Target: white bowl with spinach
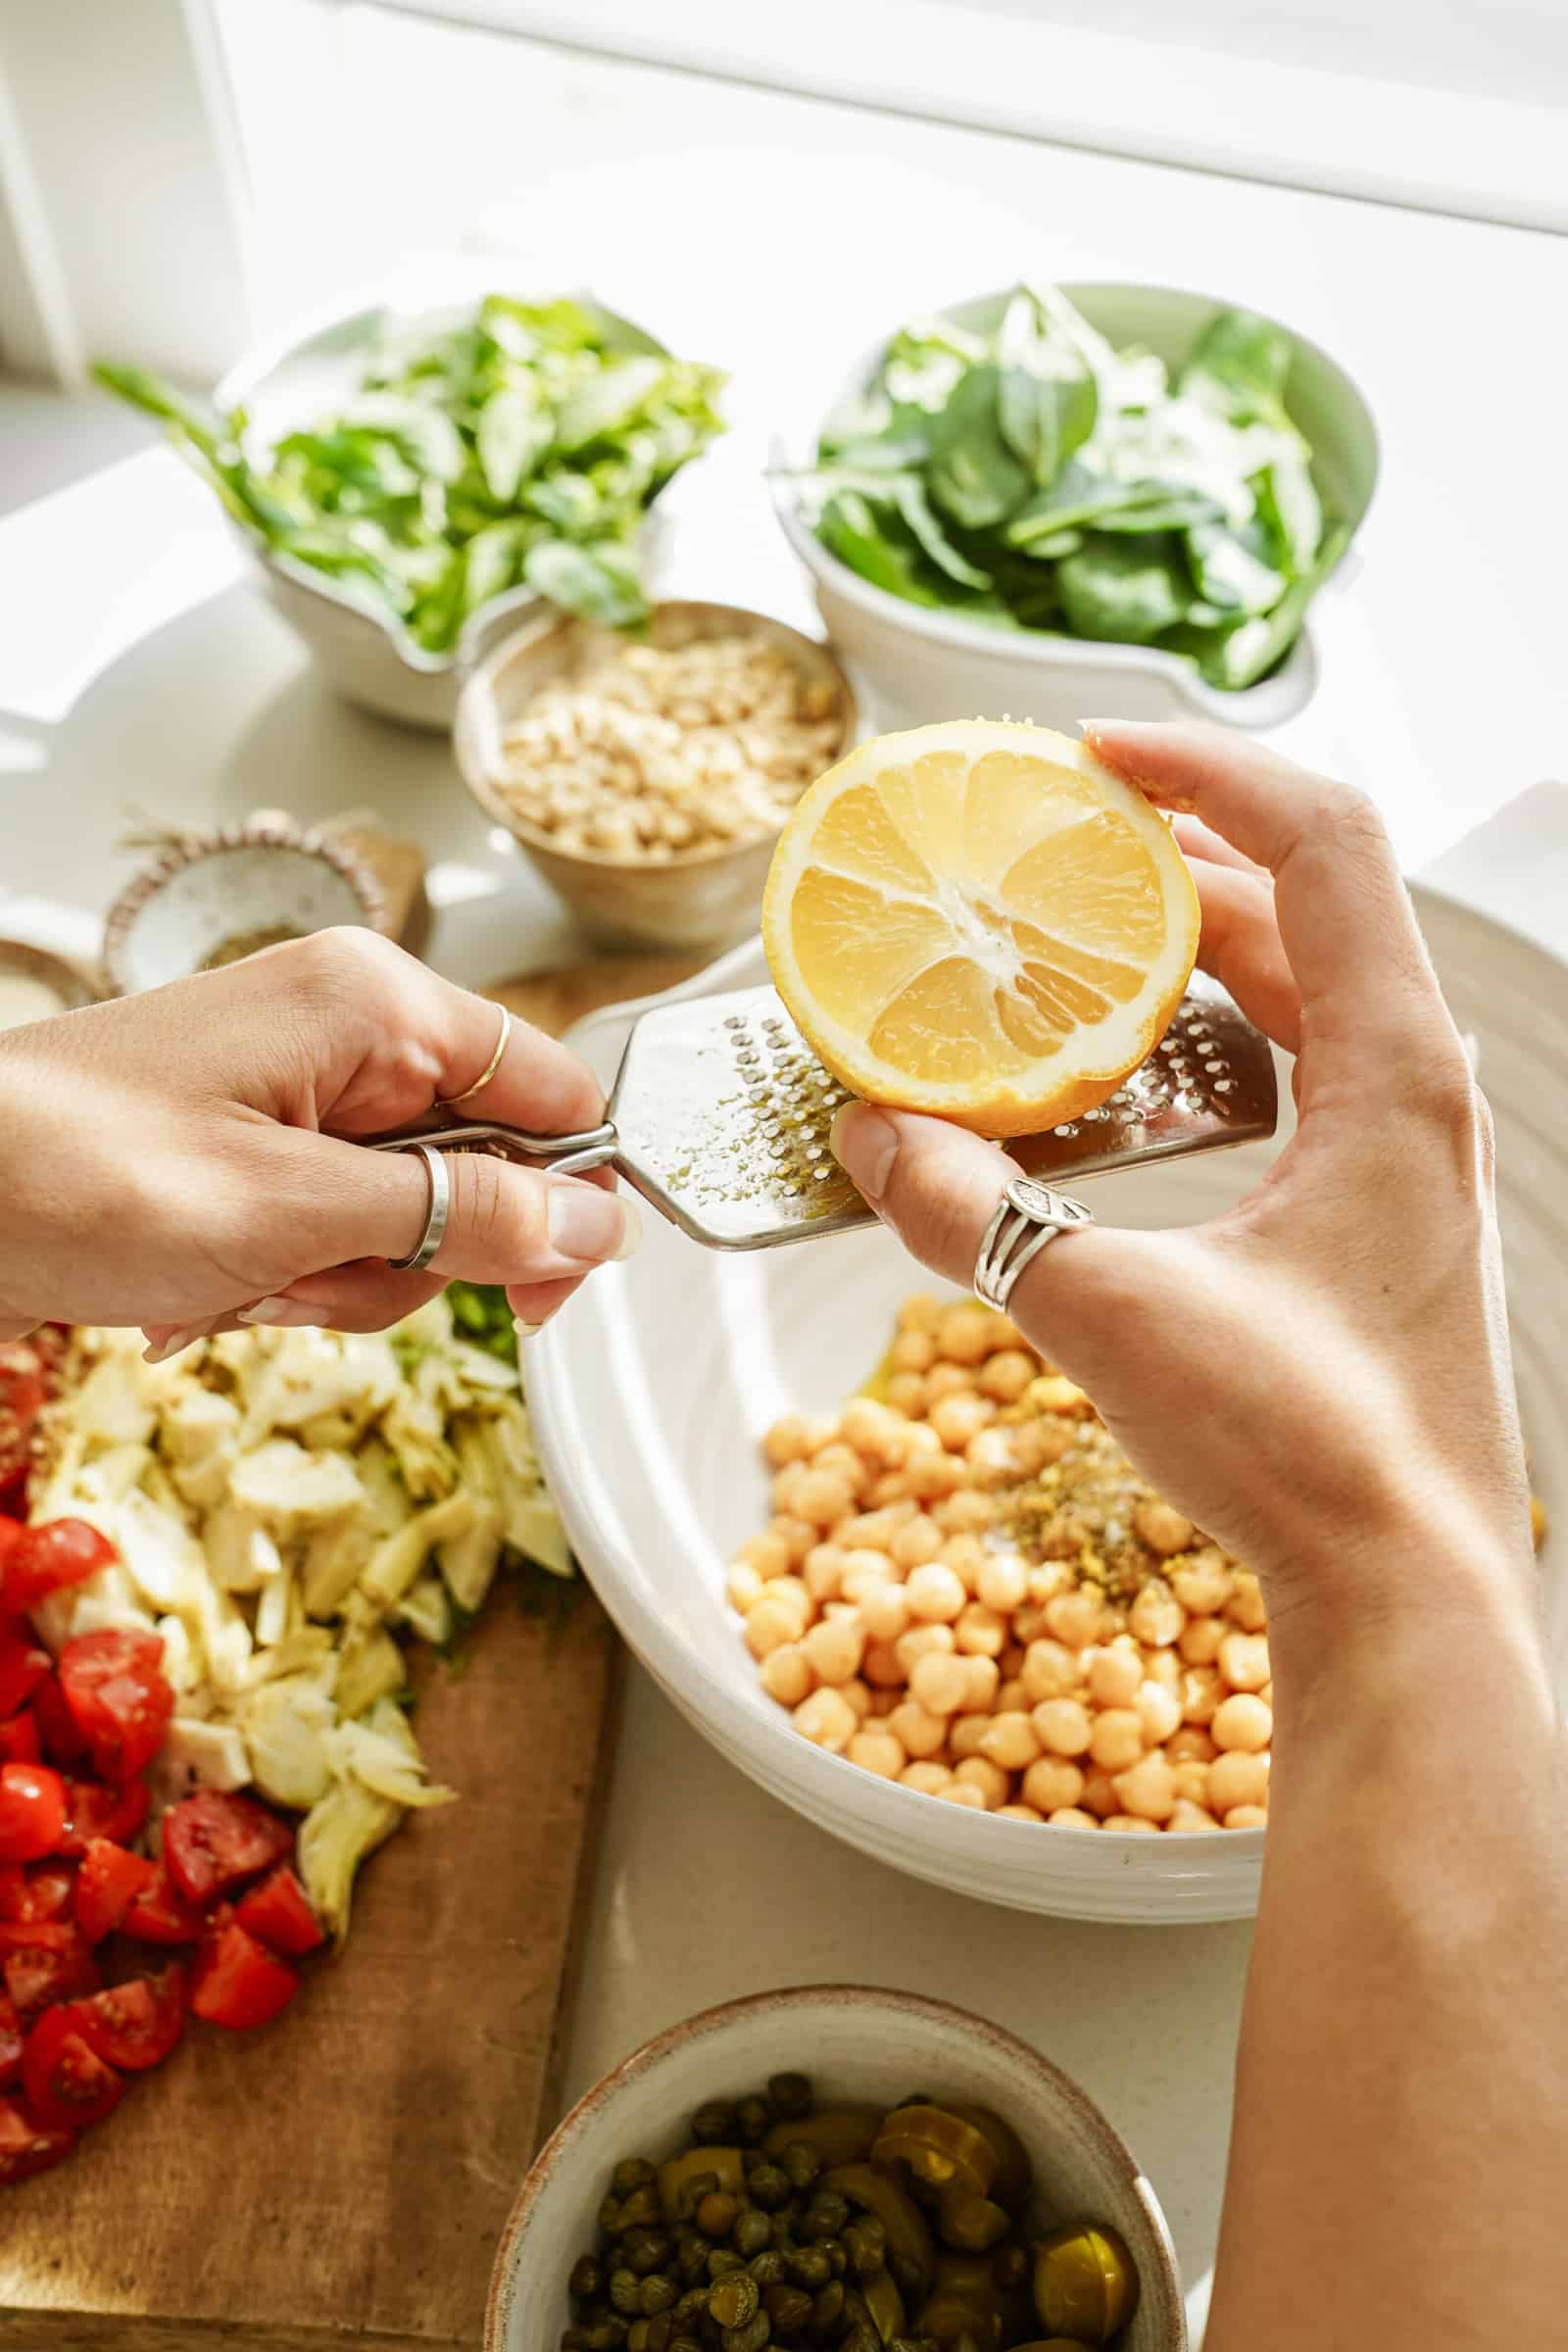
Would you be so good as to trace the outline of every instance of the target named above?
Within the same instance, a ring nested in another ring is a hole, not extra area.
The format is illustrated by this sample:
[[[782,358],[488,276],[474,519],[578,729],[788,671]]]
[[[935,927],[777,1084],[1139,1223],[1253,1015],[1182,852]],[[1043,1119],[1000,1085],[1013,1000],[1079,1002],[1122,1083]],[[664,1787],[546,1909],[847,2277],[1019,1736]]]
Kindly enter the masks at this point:
[[[1354,383],[1325,353],[1277,322],[1182,290],[1116,283],[987,293],[907,323],[857,367],[811,446],[774,469],[775,510],[813,585],[828,631],[870,687],[880,724],[911,724],[978,710],[1067,724],[1087,712],[1163,718],[1197,714],[1254,729],[1276,724],[1303,707],[1317,677],[1307,609],[1347,550],[1371,499],[1379,464],[1374,423]]]
[[[417,725],[450,726],[463,678],[505,627],[543,603],[614,626],[646,617],[659,549],[657,499],[670,478],[723,427],[715,406],[721,371],[674,357],[643,329],[585,295],[533,300],[503,292],[492,270],[466,299],[429,307],[379,301],[307,320],[231,370],[203,409],[137,369],[100,367],[100,380],[164,422],[172,442],[215,488],[271,601],[348,699]]]

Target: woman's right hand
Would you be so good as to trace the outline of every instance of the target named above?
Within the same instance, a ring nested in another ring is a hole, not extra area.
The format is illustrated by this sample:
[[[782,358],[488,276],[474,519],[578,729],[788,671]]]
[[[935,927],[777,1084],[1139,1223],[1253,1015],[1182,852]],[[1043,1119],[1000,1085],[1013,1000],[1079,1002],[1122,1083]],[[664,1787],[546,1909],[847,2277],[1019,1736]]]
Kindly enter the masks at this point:
[[[1104,723],[1084,730],[1099,756],[1169,810],[1192,864],[1202,905],[1201,963],[1296,1060],[1298,1128],[1260,1186],[1206,1226],[1156,1232],[1089,1225],[1057,1238],[1018,1281],[1009,1310],[1028,1337],[1088,1392],[1128,1452],[1171,1500],[1262,1575],[1275,1637],[1294,1608],[1350,1605],[1380,1615],[1405,1580],[1437,1574],[1437,1554],[1489,1564],[1504,1588],[1530,1573],[1528,1491],[1512,1383],[1493,1189],[1491,1121],[1427,956],[1387,833],[1367,800],[1219,728]],[[858,1105],[841,1114],[834,1146],[877,1212],[929,1267],[967,1285],[985,1228],[1014,1168],[998,1148],[938,1120]]]

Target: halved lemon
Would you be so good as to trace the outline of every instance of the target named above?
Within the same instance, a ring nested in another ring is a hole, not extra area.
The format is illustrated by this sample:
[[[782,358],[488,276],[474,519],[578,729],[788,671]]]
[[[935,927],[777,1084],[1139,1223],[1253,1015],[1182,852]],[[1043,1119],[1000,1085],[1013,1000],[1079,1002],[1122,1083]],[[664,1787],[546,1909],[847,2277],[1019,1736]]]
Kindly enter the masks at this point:
[[[1192,877],[1163,816],[1081,744],[1047,729],[1009,722],[962,721],[925,727],[865,742],[809,787],[793,811],[771,860],[761,923],[776,990],[821,1059],[858,1096],[933,1113],[996,1138],[1038,1132],[1098,1105],[1152,1050],[1178,1007],[1196,957],[1200,915]]]

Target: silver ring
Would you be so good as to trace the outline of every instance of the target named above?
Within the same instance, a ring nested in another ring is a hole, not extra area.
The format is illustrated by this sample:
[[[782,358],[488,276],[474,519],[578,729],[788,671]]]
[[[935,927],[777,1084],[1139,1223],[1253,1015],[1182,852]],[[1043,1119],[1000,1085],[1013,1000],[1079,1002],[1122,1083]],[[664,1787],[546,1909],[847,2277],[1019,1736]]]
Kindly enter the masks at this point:
[[[450,1107],[467,1101],[485,1087],[496,1074],[506,1050],[513,1026],[512,1016],[509,1009],[502,1007],[502,1018],[499,1038],[489,1061],[480,1075],[471,1085],[457,1096],[436,1099],[441,1107]]]
[[[1093,1221],[1092,1212],[1078,1200],[1055,1192],[1030,1177],[1018,1176],[1009,1183],[987,1229],[978,1253],[973,1280],[974,1294],[985,1303],[1004,1312],[1016,1282],[1034,1257],[1061,1233]]]
[[[412,1254],[400,1260],[387,1259],[388,1269],[398,1271],[422,1271],[430,1265],[440,1249],[447,1227],[451,1195],[450,1178],[444,1155],[429,1143],[416,1143],[406,1148],[418,1154],[424,1163],[429,1183],[429,1198],[427,1217],[419,1243]]]

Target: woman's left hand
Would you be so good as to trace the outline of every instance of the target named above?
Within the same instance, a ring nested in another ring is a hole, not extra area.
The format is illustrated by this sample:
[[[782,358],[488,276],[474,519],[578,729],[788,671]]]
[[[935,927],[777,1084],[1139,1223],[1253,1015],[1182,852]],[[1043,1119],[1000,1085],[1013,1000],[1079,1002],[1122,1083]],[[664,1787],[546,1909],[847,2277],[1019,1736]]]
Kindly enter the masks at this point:
[[[603,1093],[591,1072],[555,1040],[514,1024],[493,1076],[470,1094],[496,1050],[502,1017],[496,1004],[451,984],[371,931],[340,928],[277,947],[221,970],[0,1035],[0,1339],[20,1336],[46,1320],[139,1324],[165,1349],[239,1322],[378,1329],[415,1310],[454,1276],[505,1285],[520,1324],[537,1327],[596,1265],[627,1255],[638,1238],[637,1210],[604,1179],[554,1176],[478,1153],[448,1156],[452,1198],[446,1237],[428,1272],[397,1272],[386,1261],[413,1254],[425,1228],[430,1181],[419,1155],[371,1152],[347,1139],[391,1131],[459,1097],[463,1114],[564,1135],[603,1119]]]

